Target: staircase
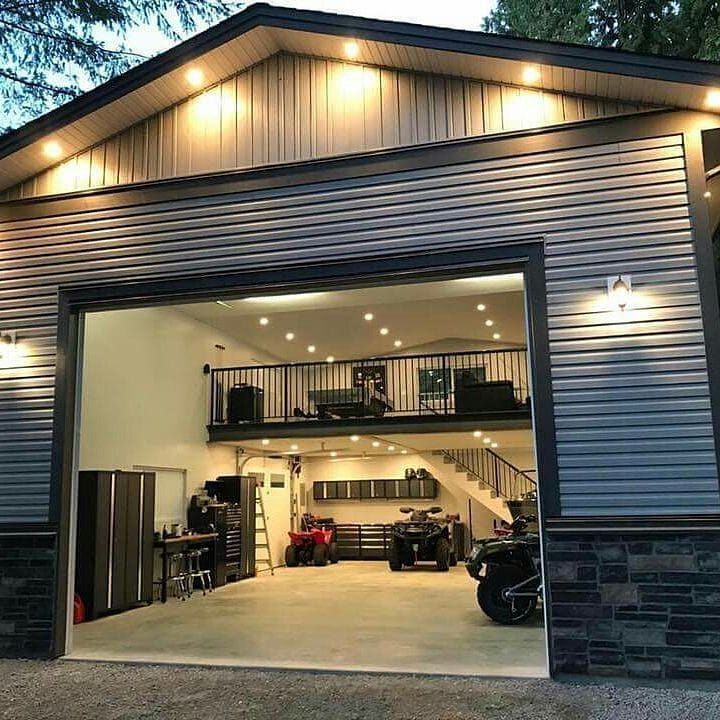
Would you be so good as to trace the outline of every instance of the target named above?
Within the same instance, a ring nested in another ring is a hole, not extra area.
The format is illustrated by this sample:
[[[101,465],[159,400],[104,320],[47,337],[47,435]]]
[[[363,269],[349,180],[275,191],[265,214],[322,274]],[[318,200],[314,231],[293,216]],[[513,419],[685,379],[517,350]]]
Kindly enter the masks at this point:
[[[510,522],[512,517],[506,501],[519,498],[523,495],[536,489],[535,481],[531,477],[508,462],[490,449],[463,449],[437,450],[421,455],[429,471],[443,484],[450,489],[458,490],[486,507],[499,518]]]

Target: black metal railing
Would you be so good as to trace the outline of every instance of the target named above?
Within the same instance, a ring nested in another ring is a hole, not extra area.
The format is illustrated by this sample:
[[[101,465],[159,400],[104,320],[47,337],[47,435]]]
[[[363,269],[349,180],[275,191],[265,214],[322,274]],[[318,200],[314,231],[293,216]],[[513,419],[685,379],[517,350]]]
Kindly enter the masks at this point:
[[[529,394],[527,355],[525,349],[513,349],[383,357],[340,361],[220,368],[211,370],[210,425],[298,421],[313,419],[446,415],[457,415],[526,408]]]
[[[446,458],[473,476],[480,482],[489,488],[495,491],[498,496],[511,500],[519,499],[536,490],[536,483],[530,476],[507,461],[492,450],[483,448],[469,448],[467,449],[451,449],[442,451]]]

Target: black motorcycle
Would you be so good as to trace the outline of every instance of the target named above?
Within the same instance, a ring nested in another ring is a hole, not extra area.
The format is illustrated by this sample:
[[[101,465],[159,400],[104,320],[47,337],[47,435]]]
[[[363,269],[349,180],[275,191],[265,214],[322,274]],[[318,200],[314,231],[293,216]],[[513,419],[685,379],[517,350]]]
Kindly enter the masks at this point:
[[[449,521],[445,518],[435,517],[438,513],[442,512],[442,508],[436,506],[425,510],[416,510],[410,507],[400,507],[400,512],[411,515],[408,520],[396,521],[392,527],[392,535],[388,550],[388,559],[390,570],[399,571],[405,566],[412,567],[419,561],[434,561],[438,571],[448,571],[449,567],[458,564],[450,544]]]
[[[538,533],[528,531],[528,525],[538,522],[534,516],[521,516],[499,531],[497,536],[476,541],[466,563],[468,574],[478,581],[477,594],[478,604],[485,614],[497,623],[511,625],[526,621],[535,611],[542,588],[542,581],[540,569],[540,542]]]

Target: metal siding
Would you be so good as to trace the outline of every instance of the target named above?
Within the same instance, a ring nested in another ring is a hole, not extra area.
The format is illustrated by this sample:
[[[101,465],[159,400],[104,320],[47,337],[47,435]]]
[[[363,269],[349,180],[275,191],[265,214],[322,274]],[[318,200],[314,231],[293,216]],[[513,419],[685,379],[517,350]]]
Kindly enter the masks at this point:
[[[577,121],[595,117],[634,112],[637,107],[601,99],[584,99],[557,93],[363,65],[284,54],[276,55],[210,88],[149,117],[91,148],[64,162],[73,169],[50,168],[14,188],[0,192],[0,199],[46,195],[76,189],[179,176],[384,148]],[[307,137],[315,128],[315,140]]]
[[[681,135],[568,149],[315,184],[118,208],[85,203],[83,211],[33,220],[0,223],[0,327],[16,330],[30,351],[21,368],[0,370],[0,521],[44,520],[47,516],[53,401],[57,287],[156,278],[388,253],[479,246],[545,236],[548,315],[562,513],[567,516],[706,513],[720,510],[707,372]],[[609,315],[603,303],[607,275],[632,273],[635,308]],[[324,62],[304,62],[294,77],[305,74],[301,93],[328,79]],[[318,144],[324,124],[296,127],[301,153]],[[417,99],[431,92],[416,82],[413,91]],[[388,107],[397,106],[397,85],[387,100]],[[165,114],[161,126],[173,123],[173,114]],[[156,167],[167,165],[164,148]],[[418,111],[416,131],[423,133]]]

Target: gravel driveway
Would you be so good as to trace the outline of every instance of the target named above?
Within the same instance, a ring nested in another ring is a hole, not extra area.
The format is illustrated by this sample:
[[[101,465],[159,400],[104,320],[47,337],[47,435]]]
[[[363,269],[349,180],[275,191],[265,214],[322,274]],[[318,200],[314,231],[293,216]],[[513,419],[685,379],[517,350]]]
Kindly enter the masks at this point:
[[[720,720],[720,695],[711,690],[667,689],[568,684],[541,680],[477,680],[464,678],[259,671],[179,666],[146,666],[76,662],[0,661],[0,717],[15,720],[121,720],[186,720],[241,719],[266,720],[482,720],[498,719],[549,720]]]

